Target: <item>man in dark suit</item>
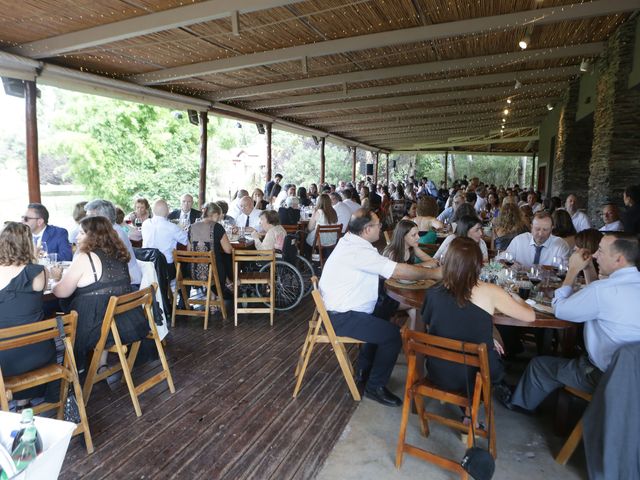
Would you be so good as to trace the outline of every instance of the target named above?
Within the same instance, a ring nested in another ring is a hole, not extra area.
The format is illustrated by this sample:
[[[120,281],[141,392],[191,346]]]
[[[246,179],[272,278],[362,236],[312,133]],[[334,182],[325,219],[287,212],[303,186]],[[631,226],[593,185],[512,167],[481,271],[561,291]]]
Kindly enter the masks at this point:
[[[280,173],[276,173],[273,179],[272,179],[265,184],[264,195],[264,199],[268,202],[270,201],[271,197],[272,195],[273,197],[273,187],[278,184],[279,186],[281,179],[282,181],[283,175]]]
[[[30,203],[27,207],[27,211],[22,217],[22,222],[30,227],[36,248],[41,247],[46,243],[46,249],[48,253],[56,253],[58,261],[71,261],[73,256],[70,244],[68,240],[68,230],[48,224],[49,214],[48,210],[41,203]]]
[[[196,209],[192,208],[193,202],[193,197],[188,194],[184,194],[181,198],[181,208],[174,210],[169,214],[168,219],[171,220],[180,220],[181,225],[187,225],[187,220],[189,225],[195,223],[196,219],[201,218],[201,212]]]

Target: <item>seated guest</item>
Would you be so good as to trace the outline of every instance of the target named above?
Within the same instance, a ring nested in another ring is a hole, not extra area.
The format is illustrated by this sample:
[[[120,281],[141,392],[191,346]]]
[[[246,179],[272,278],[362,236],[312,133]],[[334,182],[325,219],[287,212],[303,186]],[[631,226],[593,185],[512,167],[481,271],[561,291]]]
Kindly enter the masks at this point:
[[[512,240],[518,235],[528,231],[522,212],[514,203],[506,203],[502,208],[499,216],[494,219],[493,224],[494,245],[495,249],[500,250],[506,249]]]
[[[43,321],[43,292],[47,283],[44,266],[35,263],[34,247],[30,227],[16,222],[8,222],[0,232],[0,328],[15,327]],[[0,367],[4,377],[19,375],[44,366],[56,363],[56,348],[52,339],[38,344],[0,351]],[[45,395],[47,401],[56,401],[56,389],[48,385],[37,387],[15,394],[13,399],[24,400]]]
[[[319,195],[317,184],[313,183],[309,185],[308,193],[308,197],[314,202],[317,198]]]
[[[285,206],[279,208],[277,214],[279,217],[279,224],[284,225],[295,225],[299,222],[300,218],[300,208],[299,201],[297,197],[288,197],[285,201]]]
[[[235,219],[242,213],[240,207],[240,203],[244,197],[248,197],[249,195],[248,191],[244,189],[239,189],[236,193],[234,197],[229,206],[229,215]]]
[[[603,236],[603,233],[593,228],[584,230],[575,235],[575,249],[585,250],[589,252],[592,256],[593,261],[588,264],[583,273],[587,284],[598,279],[599,268],[597,262],[593,256],[597,251],[601,240]]]
[[[420,243],[435,243],[437,238],[435,231],[444,228],[444,224],[438,220],[436,217],[438,210],[437,201],[431,196],[425,195],[418,201],[417,205],[416,216],[413,220],[416,224],[418,226],[420,238]]]
[[[120,228],[121,228],[127,235],[129,231],[129,228],[125,222],[124,220],[125,218],[125,214],[124,212],[121,208],[117,207],[115,208],[116,218],[115,225],[116,225]]]
[[[531,225],[534,215],[533,209],[532,209],[530,205],[526,204],[523,205],[519,207],[527,224],[527,225]]]
[[[315,210],[310,219],[307,227],[308,233],[306,239],[307,250],[310,252],[315,242],[316,232],[316,227],[319,225],[333,225],[337,224],[337,212],[332,208],[330,197],[326,194],[321,194],[317,200]],[[330,246],[336,244],[337,240],[337,235],[334,233],[322,233],[320,240],[323,246]]]
[[[408,206],[405,215],[402,219],[405,220],[409,220],[414,221],[417,215],[417,203],[415,202],[411,202]]]
[[[39,203],[30,203],[27,207],[27,211],[22,217],[22,222],[30,227],[34,245],[37,251],[41,249],[45,251],[45,245],[47,253],[56,253],[59,261],[70,261],[73,257],[71,246],[68,239],[69,235],[66,229],[54,226],[48,224],[49,217],[49,213],[45,206]]]
[[[337,216],[337,223],[342,224],[342,233],[345,233],[352,213],[349,207],[343,203],[341,195],[336,192],[330,194],[332,206],[336,212]]]
[[[400,220],[394,229],[391,241],[384,251],[383,255],[398,263],[417,264],[427,267],[437,267],[438,263],[419,248],[419,233],[417,225],[413,222],[409,220]],[[407,305],[400,303],[399,309],[407,311],[410,321],[410,328],[422,331],[425,325],[417,324],[416,309]]]
[[[140,242],[142,239],[141,229],[142,223],[152,216],[149,202],[144,198],[137,198],[134,204],[134,211],[130,213],[126,219],[126,223],[131,223],[133,227],[129,231],[129,239],[135,242]]]
[[[584,288],[574,292],[574,283],[579,272],[584,269],[592,258],[585,249],[574,252],[569,261],[569,269],[562,286],[555,291],[553,303],[555,316],[560,319],[584,324],[584,341],[586,353],[575,359],[542,356],[532,359],[520,380],[510,401],[506,402],[507,407],[517,406],[532,411],[551,393],[564,386],[572,387],[589,393],[593,392],[603,374],[607,369],[614,353],[623,345],[640,341],[640,324],[637,320],[640,309],[640,273],[636,267],[639,257],[638,239],[634,236],[617,232],[604,235],[595,256],[600,267],[600,273],[608,278],[592,282]]]
[[[451,197],[451,206],[446,208],[438,215],[437,220],[443,223],[451,222],[453,216],[457,208],[465,202],[465,196],[461,193],[457,193]]]
[[[534,214],[540,211],[544,210],[544,206],[540,203],[538,201],[538,197],[536,193],[534,192],[529,192],[526,196],[526,203],[531,209],[533,214]]]
[[[617,205],[613,204],[604,204],[602,212],[602,218],[605,224],[599,229],[601,232],[616,231],[624,231],[624,226],[620,218],[620,213]]]
[[[553,225],[552,234],[563,239],[564,239],[572,250],[575,245],[575,240],[576,230],[570,214],[566,210],[560,209],[556,209],[551,215],[552,217]]]
[[[287,184],[280,192],[276,198],[274,203],[274,207],[276,210],[285,205],[285,202],[288,197],[295,197],[296,193],[296,186],[293,184]]]
[[[129,253],[130,258],[128,262],[128,271],[134,291],[138,289],[142,279],[142,271],[136,260],[134,251],[130,240],[126,233],[121,227],[116,224],[116,211],[114,205],[110,202],[105,200],[97,199],[86,204],[85,207],[88,217],[99,216],[107,218],[112,224],[115,231]]]
[[[173,210],[168,216],[168,220],[178,220],[180,225],[186,228],[190,225],[195,223],[196,219],[200,218],[201,214],[199,210],[192,208],[194,202],[193,197],[189,194],[183,194],[181,198],[181,208]]]
[[[457,226],[457,224],[462,217],[466,216],[477,217],[474,206],[466,201],[456,209],[455,212],[451,218],[451,230],[455,233]]]
[[[578,209],[578,200],[576,195],[570,194],[567,198],[565,202],[565,209],[570,215],[575,228],[576,232],[579,232],[585,229],[591,228],[591,223],[587,215],[583,212]]]
[[[273,249],[281,251],[283,247],[284,241],[287,234],[286,230],[280,225],[278,215],[275,211],[264,211],[260,213],[260,223],[261,231],[267,232],[262,240],[260,238],[260,234],[255,230],[250,234],[254,240],[256,250],[269,250]]]
[[[359,195],[361,200],[360,204],[362,208],[370,208],[369,201],[369,197],[370,191],[368,187],[363,185],[360,189]]]
[[[261,211],[254,207],[253,201],[250,197],[246,196],[239,202],[240,214],[236,218],[236,228],[234,229],[234,233],[239,227],[245,228],[246,233],[250,233],[254,230],[260,231],[259,218]]]
[[[85,206],[87,202],[83,201],[75,204],[72,215],[74,221],[76,225],[69,233],[69,243],[73,245],[76,243],[76,239],[79,228],[79,223],[86,215]]]
[[[153,217],[144,222],[142,226],[143,248],[156,248],[162,252],[167,261],[169,280],[175,279],[176,271],[173,258],[173,250],[176,249],[178,243],[184,245],[188,245],[188,237],[187,232],[167,219],[169,213],[167,202],[161,199],[154,202],[153,209]],[[252,200],[248,197],[246,197],[252,205]]]
[[[472,239],[480,248],[483,262],[488,262],[488,250],[486,244],[482,238],[483,236],[483,232],[481,220],[476,215],[466,215],[461,217],[457,223],[455,233],[447,236],[436,252],[433,258],[442,262],[448,257],[448,249],[451,243],[458,237],[467,237]]]
[[[255,188],[252,194],[252,199],[254,202],[254,207],[260,210],[265,210],[267,206],[267,202],[264,198],[264,193],[259,188]]]
[[[84,369],[87,356],[96,345],[100,337],[104,314],[111,296],[120,296],[132,291],[127,264],[130,259],[130,254],[114,230],[112,223],[106,217],[96,216],[83,219],[81,223],[81,230],[78,236],[78,253],[63,277],[57,276],[53,289],[55,296],[62,299],[71,298],[66,303],[66,311],[75,310],[79,314],[74,349],[79,370]],[[116,316],[116,323],[123,344],[145,339],[149,330],[149,325],[140,308]],[[106,366],[107,352],[104,352],[99,366]]]
[[[494,219],[498,217],[500,213],[500,204],[498,196],[495,192],[490,192],[487,197],[487,204],[485,208],[486,214],[487,219]]]
[[[534,310],[517,296],[511,296],[499,286],[479,281],[479,275],[483,262],[482,253],[477,243],[468,238],[457,237],[451,242],[447,259],[442,268],[442,283],[427,290],[422,311],[422,318],[429,334],[465,342],[486,344],[488,354],[491,383],[498,387],[497,394],[509,396],[508,388],[504,383],[504,369],[500,356],[503,352],[501,346],[493,337],[493,315],[496,310],[514,318],[527,322],[532,322],[536,319]],[[435,358],[427,358],[426,366],[428,379],[441,388],[462,392],[466,391],[465,380],[469,385],[469,391],[473,391],[474,381],[477,369]]]
[[[349,208],[352,214],[360,208],[360,204],[356,202],[353,198],[354,190],[351,188],[347,188],[341,193],[343,200],[342,199],[343,204]]]
[[[623,200],[626,208],[622,215],[622,222],[624,226],[624,231],[628,233],[640,234],[640,185],[632,185],[627,187],[623,193]]]
[[[561,238],[552,235],[553,222],[551,217],[548,213],[543,211],[536,214],[533,219],[531,232],[525,232],[515,237],[511,242],[506,250],[513,255],[514,261],[527,268],[537,264],[542,265],[553,265],[553,258],[556,257],[565,260],[569,257],[571,250],[567,243]]]
[[[231,244],[223,226],[219,222],[222,216],[222,210],[217,203],[210,202],[204,205],[203,212],[202,221],[194,223],[190,228],[188,234],[189,250],[201,252],[214,252],[220,285],[223,289],[228,280],[232,279],[232,259],[231,261],[232,248]],[[191,277],[197,280],[206,280],[208,277],[208,266],[203,264],[192,264]],[[225,298],[231,298],[229,291],[223,292]]]
[[[312,205],[311,199],[308,197],[306,188],[302,187],[299,187],[297,191],[297,196],[299,200],[300,206],[305,207]]]
[[[232,217],[227,214],[228,210],[229,210],[229,206],[227,202],[223,200],[219,200],[215,202],[221,209],[222,211],[222,217],[220,221],[225,222],[229,225],[235,225],[235,218]]]
[[[380,277],[410,280],[435,279],[440,278],[440,269],[423,268],[405,263],[397,263],[379,254],[372,244],[380,239],[381,222],[376,214],[365,209],[360,209],[352,217],[349,224],[349,231],[341,238],[332,254],[325,263],[319,283],[319,288],[331,321],[337,335],[351,337],[367,342],[360,350],[356,372],[356,380],[360,385],[365,384],[364,395],[387,406],[399,406],[403,402],[386,388],[402,344],[398,326],[376,316],[374,310],[378,297],[378,285]]]
[[[275,185],[279,185],[283,177],[284,176],[280,173],[276,173],[273,178],[273,179],[269,181],[265,184],[264,193],[263,197],[268,201],[272,196],[273,196],[272,191]]]

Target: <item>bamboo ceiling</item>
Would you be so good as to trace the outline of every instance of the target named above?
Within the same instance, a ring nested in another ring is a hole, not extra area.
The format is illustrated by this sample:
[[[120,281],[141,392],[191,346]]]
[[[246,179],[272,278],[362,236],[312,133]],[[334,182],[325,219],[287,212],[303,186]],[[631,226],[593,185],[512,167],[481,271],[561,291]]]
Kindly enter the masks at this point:
[[[383,151],[424,149],[521,152],[535,144],[539,123],[579,71],[580,61],[597,57],[611,33],[640,7],[640,0],[365,0],[214,0],[189,2],[173,0],[31,0],[23,2],[0,0],[0,48],[3,52],[208,101],[214,111],[225,111],[263,123],[265,118],[281,119]],[[527,50],[521,50],[517,42],[527,35],[530,39]]]

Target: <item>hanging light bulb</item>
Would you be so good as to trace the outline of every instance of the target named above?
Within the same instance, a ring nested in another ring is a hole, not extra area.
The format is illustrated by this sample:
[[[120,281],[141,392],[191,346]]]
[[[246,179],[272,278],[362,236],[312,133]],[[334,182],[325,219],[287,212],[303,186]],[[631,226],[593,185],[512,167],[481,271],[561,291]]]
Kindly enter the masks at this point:
[[[506,123],[506,119],[504,118],[502,118],[502,123]]]
[[[553,110],[554,106],[550,103],[548,103],[546,107],[548,108],[546,109],[550,111]]]
[[[503,115],[507,115],[509,114],[509,110],[505,108],[503,112],[505,114]]]
[[[511,104],[512,102],[511,98],[507,98],[506,102],[508,103],[506,104]]]
[[[526,34],[519,42],[518,44],[521,49],[524,50],[529,46],[531,39],[529,34]]]

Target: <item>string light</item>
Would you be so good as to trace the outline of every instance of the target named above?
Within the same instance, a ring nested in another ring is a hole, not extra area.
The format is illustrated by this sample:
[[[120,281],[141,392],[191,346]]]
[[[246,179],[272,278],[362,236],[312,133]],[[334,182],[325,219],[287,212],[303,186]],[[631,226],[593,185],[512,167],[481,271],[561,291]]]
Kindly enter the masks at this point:
[[[508,115],[509,113],[509,109],[507,109],[505,108],[503,112],[504,115]]]

